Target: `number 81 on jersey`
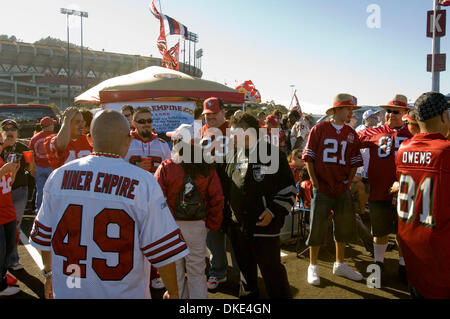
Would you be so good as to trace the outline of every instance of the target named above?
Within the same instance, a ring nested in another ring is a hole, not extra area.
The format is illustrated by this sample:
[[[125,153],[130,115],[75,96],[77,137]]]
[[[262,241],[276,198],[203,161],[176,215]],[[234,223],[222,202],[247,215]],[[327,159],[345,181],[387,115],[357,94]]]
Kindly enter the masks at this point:
[[[435,224],[433,213],[433,199],[435,191],[435,183],[433,178],[429,177],[425,177],[419,185],[417,186],[412,176],[408,175],[401,175],[400,180],[400,187],[398,196],[397,209],[398,215],[401,220],[409,223],[413,223],[419,208],[421,208],[420,219],[420,224],[426,227],[434,228]]]

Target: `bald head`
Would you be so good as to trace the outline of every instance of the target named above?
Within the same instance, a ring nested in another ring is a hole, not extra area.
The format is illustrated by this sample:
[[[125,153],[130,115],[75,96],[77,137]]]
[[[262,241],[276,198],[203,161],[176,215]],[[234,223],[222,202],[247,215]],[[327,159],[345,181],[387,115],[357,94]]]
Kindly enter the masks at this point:
[[[112,110],[104,110],[97,114],[92,121],[90,130],[92,135],[94,151],[118,154],[124,157],[128,151],[128,149],[131,139],[130,134],[129,136],[130,129],[128,120],[119,112]]]

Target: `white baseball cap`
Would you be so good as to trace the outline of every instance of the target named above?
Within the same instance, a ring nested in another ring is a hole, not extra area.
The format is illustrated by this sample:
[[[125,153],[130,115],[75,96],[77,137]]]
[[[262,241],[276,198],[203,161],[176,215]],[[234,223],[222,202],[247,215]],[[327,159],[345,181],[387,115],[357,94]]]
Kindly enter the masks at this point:
[[[189,124],[182,124],[174,131],[165,132],[167,133],[165,134],[173,140],[178,140],[180,139],[187,143],[191,143],[193,141],[194,137],[194,126]]]
[[[368,119],[369,117],[378,113],[379,113],[379,112],[372,109],[370,109],[364,112],[362,117],[364,121]]]

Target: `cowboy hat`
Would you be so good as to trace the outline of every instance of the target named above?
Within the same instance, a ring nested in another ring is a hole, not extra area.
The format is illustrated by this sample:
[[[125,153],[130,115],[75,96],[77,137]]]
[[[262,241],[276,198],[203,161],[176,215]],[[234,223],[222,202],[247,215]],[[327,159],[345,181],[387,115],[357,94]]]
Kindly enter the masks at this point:
[[[381,108],[386,109],[398,108],[406,110],[408,109],[408,104],[407,97],[403,95],[399,94],[396,94],[392,100],[387,103],[389,104],[385,105],[380,105]]]
[[[334,100],[333,107],[329,108],[326,112],[327,115],[331,115],[333,114],[332,110],[347,106],[351,106],[353,111],[362,108],[359,106],[357,106],[357,98],[349,94],[341,93],[334,98]]]

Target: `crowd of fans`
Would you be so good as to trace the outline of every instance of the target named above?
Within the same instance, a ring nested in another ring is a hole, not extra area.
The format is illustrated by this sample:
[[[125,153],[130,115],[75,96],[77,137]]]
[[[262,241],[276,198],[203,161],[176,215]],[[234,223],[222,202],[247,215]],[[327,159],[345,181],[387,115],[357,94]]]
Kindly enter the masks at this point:
[[[346,244],[354,242],[358,232],[359,215],[369,215],[372,243],[365,241],[365,246],[381,270],[383,280],[384,260],[389,235],[396,234],[399,257],[399,280],[409,285],[412,297],[450,298],[450,284],[447,274],[449,264],[450,220],[448,200],[444,195],[445,183],[450,181],[450,112],[445,98],[437,93],[426,93],[417,100],[414,108],[409,107],[405,96],[398,94],[382,108],[386,114],[369,109],[362,115],[363,123],[357,127],[353,111],[359,108],[356,97],[349,94],[338,94],[327,113],[331,118],[313,126],[312,118],[295,109],[284,115],[278,109],[267,115],[262,111],[255,117],[243,111],[228,114],[221,99],[212,97],[205,100],[202,108],[195,109],[194,124],[183,124],[163,138],[154,129],[151,111],[145,107],[122,106],[121,113],[106,110],[94,117],[90,111],[69,107],[64,113],[60,130],[54,134],[54,121],[47,117],[40,119],[41,131],[35,133],[28,146],[17,141],[18,124],[9,118],[1,122],[0,147],[1,202],[0,207],[0,295],[11,295],[20,291],[15,279],[7,274],[8,269],[22,269],[17,251],[18,234],[28,195],[27,173],[36,179],[36,218],[29,242],[43,252],[46,298],[72,298],[71,291],[55,281],[62,281],[67,270],[55,269],[57,255],[80,254],[72,248],[63,253],[51,238],[64,216],[52,217],[52,208],[64,203],[70,207],[75,204],[59,190],[55,183],[68,183],[70,189],[80,191],[91,172],[110,176],[111,186],[104,181],[103,190],[117,186],[116,194],[127,194],[128,198],[136,197],[133,202],[124,202],[138,229],[151,231],[131,247],[117,243],[119,252],[128,249],[135,255],[142,252],[152,264],[151,269],[130,266],[129,273],[148,285],[143,291],[114,288],[114,281],[100,280],[98,285],[112,289],[92,288],[85,296],[135,298],[148,296],[148,288],[167,289],[165,297],[203,299],[227,279],[227,241],[231,253],[233,270],[241,275],[239,297],[258,298],[258,266],[270,298],[292,298],[288,277],[280,258],[280,232],[286,216],[291,213],[296,203],[308,210],[309,234],[305,244],[309,247],[310,264],[306,275],[308,284],[320,285],[318,259],[320,248],[325,242],[329,231],[328,222],[332,218],[336,253],[333,274],[357,281],[364,277],[345,263]],[[276,173],[266,174],[266,163],[256,154],[263,146],[280,160]],[[142,216],[147,206],[154,210],[159,204],[165,218]],[[255,132],[246,137],[242,150],[234,144],[239,132]],[[204,151],[209,146],[209,155],[219,159],[213,163],[193,156]],[[427,163],[429,175],[421,175],[411,163]],[[156,187],[166,201],[160,203],[150,196]],[[75,195],[87,203],[97,195],[84,193]],[[82,169],[85,179],[65,174]],[[94,238],[87,236],[83,245],[93,240],[100,246],[95,229]],[[210,265],[207,277],[205,259],[208,248]],[[233,147],[237,150],[230,158],[225,150]],[[121,278],[116,280],[125,287],[131,283]],[[110,215],[110,222],[125,223],[122,216],[118,222]],[[402,156],[397,155],[404,142],[406,146]],[[101,194],[97,201],[112,201]],[[121,169],[131,178],[119,177]],[[429,272],[434,273],[422,277],[419,272]],[[99,277],[109,278],[106,270]],[[125,162],[110,161],[121,157]],[[426,252],[427,242],[433,249]],[[157,232],[158,223],[165,223]],[[98,261],[94,270],[99,274]],[[416,156],[409,152],[423,152]],[[431,265],[437,259],[441,264]],[[222,150],[213,146],[224,145]],[[169,244],[168,238],[177,239]],[[423,202],[423,209],[416,207]],[[33,157],[26,156],[31,150]]]

